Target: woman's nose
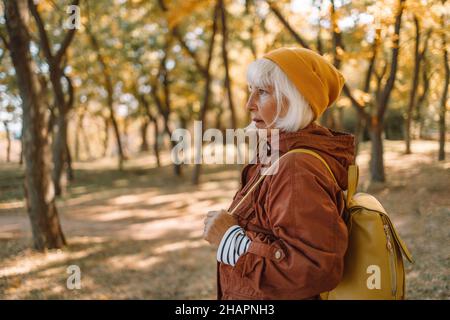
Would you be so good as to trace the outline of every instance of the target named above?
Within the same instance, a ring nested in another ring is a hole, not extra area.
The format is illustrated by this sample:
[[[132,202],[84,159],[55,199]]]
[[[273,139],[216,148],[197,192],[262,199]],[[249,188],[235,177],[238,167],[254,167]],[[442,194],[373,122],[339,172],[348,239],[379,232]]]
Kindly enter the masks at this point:
[[[252,92],[249,97],[248,102],[247,100],[246,107],[247,111],[255,111],[257,110],[257,106],[256,106],[254,97],[254,93]]]

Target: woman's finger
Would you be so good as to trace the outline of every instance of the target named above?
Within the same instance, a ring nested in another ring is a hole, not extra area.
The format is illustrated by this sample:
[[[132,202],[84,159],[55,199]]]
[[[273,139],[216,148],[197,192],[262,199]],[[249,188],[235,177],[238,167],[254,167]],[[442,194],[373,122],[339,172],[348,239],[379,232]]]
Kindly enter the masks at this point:
[[[210,211],[207,213],[207,217],[211,217],[217,214],[217,211]]]

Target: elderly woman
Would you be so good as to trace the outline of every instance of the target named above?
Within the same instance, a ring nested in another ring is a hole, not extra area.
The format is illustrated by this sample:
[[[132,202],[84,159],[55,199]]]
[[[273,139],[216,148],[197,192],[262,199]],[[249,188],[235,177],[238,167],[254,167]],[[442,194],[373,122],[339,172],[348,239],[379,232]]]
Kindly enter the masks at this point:
[[[335,180],[322,162],[311,154],[291,153],[280,159],[277,173],[266,177],[239,206],[235,208],[260,175],[261,163],[251,164],[244,167],[241,176],[241,187],[237,192],[228,211],[210,211],[205,219],[204,238],[212,245],[217,246],[217,279],[218,299],[320,299],[319,294],[330,290],[337,286],[343,274],[343,262],[348,240],[347,228],[343,220],[344,202],[343,190],[347,190],[347,169],[354,161],[354,139],[352,135],[332,131],[313,122],[338,98],[345,80],[338,70],[321,56],[310,50],[299,48],[281,48],[270,52],[252,63],[248,69],[247,78],[251,92],[246,108],[251,113],[254,126],[261,129],[279,129],[278,151],[280,156],[293,149],[304,148],[318,153],[327,163],[334,175]],[[235,209],[232,215],[228,214]]]

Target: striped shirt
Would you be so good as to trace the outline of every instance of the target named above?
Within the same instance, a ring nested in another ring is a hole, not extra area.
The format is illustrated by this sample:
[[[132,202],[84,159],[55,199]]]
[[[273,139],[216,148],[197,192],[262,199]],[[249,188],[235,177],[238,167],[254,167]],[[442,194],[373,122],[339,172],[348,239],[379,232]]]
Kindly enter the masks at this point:
[[[239,257],[247,251],[251,241],[246,235],[244,229],[237,225],[233,225],[226,231],[219,245],[217,252],[217,261],[233,266],[235,265]]]

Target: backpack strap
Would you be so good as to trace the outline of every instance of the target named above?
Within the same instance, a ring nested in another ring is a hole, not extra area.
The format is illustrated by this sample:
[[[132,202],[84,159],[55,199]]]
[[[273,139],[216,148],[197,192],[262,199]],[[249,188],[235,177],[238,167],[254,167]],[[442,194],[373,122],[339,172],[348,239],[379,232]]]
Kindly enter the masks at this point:
[[[356,192],[357,187],[359,178],[359,167],[356,165],[350,165],[348,171],[348,186],[346,202],[347,208],[350,207],[350,203],[353,197]]]
[[[348,171],[348,187],[347,191],[346,204],[349,208],[351,200],[356,192],[359,179],[359,167],[355,164],[349,166]],[[331,169],[325,160],[317,153],[311,150],[307,149],[295,149],[288,152],[297,152],[306,153],[314,156],[322,162],[325,166],[329,172],[335,183],[338,184],[333,173]]]
[[[336,184],[338,184],[336,179],[331,169],[326,161],[317,153],[311,150],[307,149],[300,148],[298,149],[294,149],[289,151],[283,155],[270,167],[269,166],[268,172],[270,172],[279,161],[286,156],[291,153],[302,153],[311,155],[320,160],[324,165],[330,174],[333,180]],[[243,197],[239,202],[232,210],[230,213],[232,216],[236,210],[259,184],[264,179],[267,174],[266,175],[262,175],[253,185]]]
[[[289,153],[295,153],[293,152],[308,154],[313,156],[321,161],[324,165],[330,174],[335,183],[338,185],[337,181],[331,169],[326,161],[324,160],[322,156],[321,156],[317,153],[311,150],[307,149],[300,148],[298,149],[294,149],[288,152]]]

